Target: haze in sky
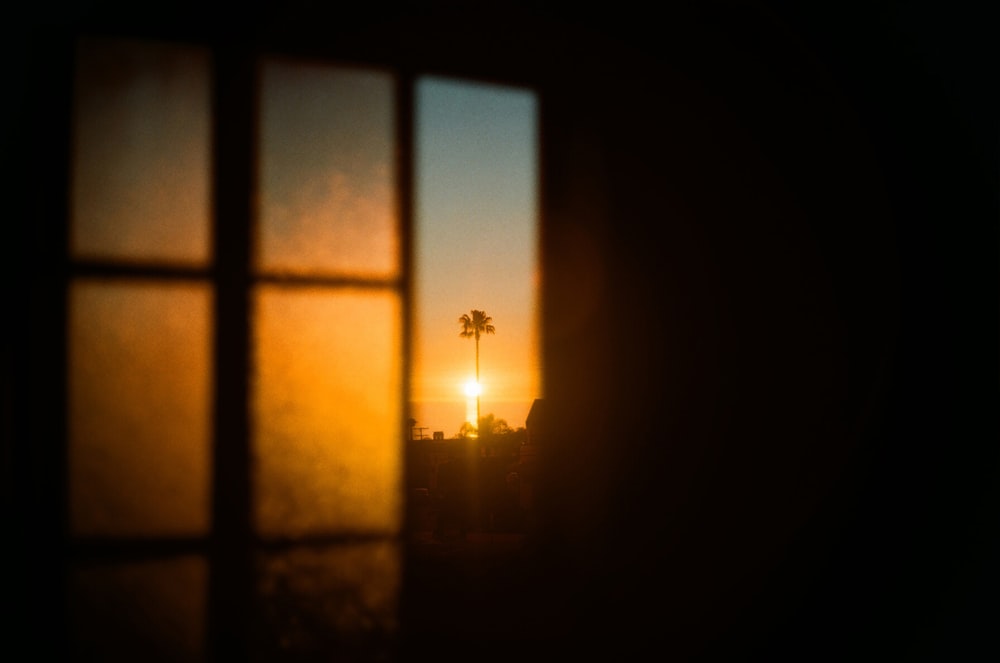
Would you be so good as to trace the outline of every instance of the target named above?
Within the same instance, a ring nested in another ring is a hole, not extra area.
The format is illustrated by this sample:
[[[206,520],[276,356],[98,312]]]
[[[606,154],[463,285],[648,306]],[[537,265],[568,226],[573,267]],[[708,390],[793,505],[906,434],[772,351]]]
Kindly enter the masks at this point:
[[[475,339],[460,338],[458,318],[476,308],[491,316],[497,332],[480,340],[481,413],[505,420],[511,428],[522,428],[533,400],[542,396],[538,355],[537,178],[537,100],[533,92],[524,89],[429,77],[418,80],[416,95],[415,178],[415,284],[412,413],[426,436],[437,430],[451,438],[469,418],[470,403],[463,387],[475,374]]]

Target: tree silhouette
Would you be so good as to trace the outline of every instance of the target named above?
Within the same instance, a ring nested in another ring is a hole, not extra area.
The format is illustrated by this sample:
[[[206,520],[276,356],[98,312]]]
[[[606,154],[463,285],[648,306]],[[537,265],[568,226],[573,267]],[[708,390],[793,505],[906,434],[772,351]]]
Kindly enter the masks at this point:
[[[513,431],[512,430],[505,419],[497,419],[493,413],[489,413],[479,417],[479,433],[482,435],[502,435]]]
[[[479,368],[479,342],[481,334],[495,334],[495,328],[492,324],[492,318],[483,311],[479,310],[471,310],[471,316],[468,314],[463,314],[458,321],[462,328],[459,335],[464,338],[475,338],[476,356],[477,414],[476,427],[478,431],[480,421]]]

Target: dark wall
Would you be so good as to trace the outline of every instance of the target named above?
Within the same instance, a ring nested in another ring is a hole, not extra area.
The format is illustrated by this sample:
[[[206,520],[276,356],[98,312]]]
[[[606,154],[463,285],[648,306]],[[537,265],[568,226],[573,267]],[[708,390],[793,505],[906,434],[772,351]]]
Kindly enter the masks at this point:
[[[863,653],[939,658],[984,641],[995,587],[997,434],[997,192],[995,115],[981,86],[990,78],[986,47],[971,17],[935,14],[920,5],[860,13],[815,9],[797,14],[748,4],[674,15],[653,23],[603,26],[607,47],[585,52],[546,106],[546,398],[564,427],[553,456],[553,529],[568,548],[565,578],[579,622],[625,646],[656,642],[675,652],[851,657]]]

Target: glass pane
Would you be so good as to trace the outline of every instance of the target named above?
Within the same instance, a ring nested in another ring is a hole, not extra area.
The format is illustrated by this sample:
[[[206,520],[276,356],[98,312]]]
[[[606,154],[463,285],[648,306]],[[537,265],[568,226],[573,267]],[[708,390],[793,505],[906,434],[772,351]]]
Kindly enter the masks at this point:
[[[78,44],[73,129],[72,217],[69,249],[73,256],[131,261],[144,260],[201,265],[208,262],[210,250],[209,210],[210,150],[210,84],[207,51],[174,44],[103,39],[85,39]]]
[[[299,548],[286,552],[263,555],[257,559],[257,611],[252,646],[254,661],[295,660],[328,660],[335,653],[343,660],[393,660],[392,643],[398,629],[398,597],[401,581],[401,562],[398,544],[387,542],[366,543],[313,549]]]
[[[256,267],[267,272],[342,274],[393,278],[398,270],[397,216],[395,190],[394,80],[386,73],[270,60],[262,66],[260,125],[259,220],[256,248]]]
[[[69,594],[73,660],[102,661],[161,661],[192,662],[205,660],[205,635],[207,564],[201,557],[187,557],[172,560],[76,567],[70,575]]]
[[[209,523],[211,356],[210,290],[206,285],[81,280],[71,283],[69,321],[69,413],[70,511],[72,532],[79,535],[146,536],[205,533]]]
[[[400,525],[401,491],[401,355],[400,304],[396,293],[262,287],[256,290],[253,348],[255,372],[252,381],[252,423],[256,528],[261,534],[281,537],[357,531],[396,533]]]
[[[512,429],[524,427],[532,402],[542,396],[537,336],[539,271],[538,266],[538,180],[537,97],[531,90],[425,76],[416,83],[415,172],[414,344],[412,394],[415,437],[431,437],[437,431],[447,438],[455,437],[465,422],[475,423],[478,408],[487,421],[503,421]],[[492,318],[495,334],[483,335],[478,344],[479,383],[476,389],[477,344],[474,338],[460,338],[459,317],[480,309]]]

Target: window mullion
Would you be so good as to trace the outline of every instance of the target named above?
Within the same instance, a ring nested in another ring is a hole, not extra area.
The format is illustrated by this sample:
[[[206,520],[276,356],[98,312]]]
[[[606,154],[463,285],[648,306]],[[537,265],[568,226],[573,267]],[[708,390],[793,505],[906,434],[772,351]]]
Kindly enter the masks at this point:
[[[250,231],[256,150],[254,139],[256,88],[255,58],[249,49],[237,44],[224,44],[216,47],[213,88],[214,228],[213,234],[215,287],[214,322],[214,424],[212,510],[212,544],[210,566],[208,644],[211,659],[245,659],[247,652],[233,652],[233,647],[246,647],[246,631],[252,587],[249,421],[249,341]]]

